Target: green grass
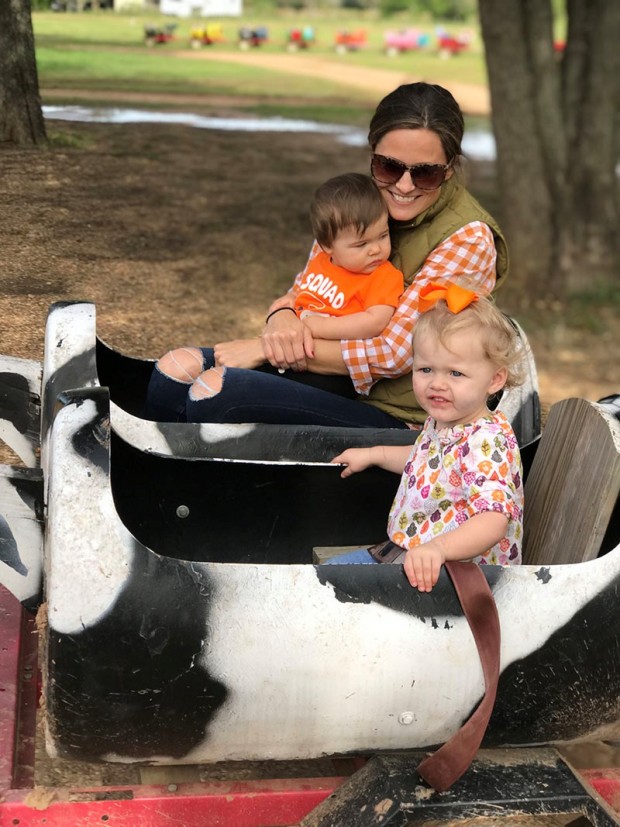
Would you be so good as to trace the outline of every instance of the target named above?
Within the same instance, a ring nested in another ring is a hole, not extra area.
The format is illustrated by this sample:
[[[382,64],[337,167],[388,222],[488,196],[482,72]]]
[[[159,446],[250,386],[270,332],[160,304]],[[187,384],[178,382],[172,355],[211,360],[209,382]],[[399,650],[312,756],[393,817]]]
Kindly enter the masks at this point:
[[[333,81],[317,81],[312,78],[220,61],[196,60],[190,47],[190,32],[193,25],[203,25],[207,22],[165,18],[160,15],[131,15],[102,12],[75,14],[68,13],[34,12],[33,18],[40,85],[44,93],[46,88],[76,89],[117,91],[156,92],[171,94],[203,94],[258,97],[264,100],[251,111],[262,109],[270,114],[292,111],[281,98],[296,99],[295,106],[303,116],[333,121],[335,108],[341,122],[365,122],[369,106],[376,104],[376,93],[339,84],[335,70]],[[485,84],[485,70],[478,32],[472,27],[474,38],[470,51],[448,60],[440,59],[434,50],[412,52],[392,58],[385,55],[383,48],[384,31],[415,24],[398,20],[381,20],[367,12],[356,16],[332,11],[319,15],[314,13],[255,16],[220,20],[226,42],[207,47],[223,54],[238,55],[237,31],[241,25],[266,25],[270,41],[254,51],[255,55],[285,52],[288,33],[295,26],[314,25],[317,43],[303,53],[304,58],[385,69],[438,82],[458,81]],[[335,34],[340,29],[356,30],[362,28],[367,32],[368,40],[365,49],[341,55],[335,53]],[[177,23],[174,42],[149,48],[143,43],[144,24],[164,25],[171,22]],[[433,36],[434,26],[422,20],[417,27]]]
[[[569,327],[586,330],[598,334],[606,332],[609,328],[609,321],[618,317],[611,315],[620,312],[620,290],[615,283],[611,284],[603,282],[589,290],[573,294],[570,298],[565,313],[566,322]]]
[[[48,142],[52,148],[86,150],[90,149],[94,144],[93,139],[83,135],[78,135],[72,134],[64,130],[48,124],[46,129]]]
[[[110,50],[92,49],[57,50],[46,47],[37,47],[37,58],[40,86],[46,87],[120,91],[155,92],[180,95],[198,93],[261,96],[267,101],[287,96],[327,100],[344,96],[342,85],[322,81],[319,85],[309,77],[287,75],[275,71],[219,62],[201,61],[162,55],[146,49],[142,52],[113,55]],[[362,104],[368,96],[362,91],[347,90],[347,97],[356,97]]]

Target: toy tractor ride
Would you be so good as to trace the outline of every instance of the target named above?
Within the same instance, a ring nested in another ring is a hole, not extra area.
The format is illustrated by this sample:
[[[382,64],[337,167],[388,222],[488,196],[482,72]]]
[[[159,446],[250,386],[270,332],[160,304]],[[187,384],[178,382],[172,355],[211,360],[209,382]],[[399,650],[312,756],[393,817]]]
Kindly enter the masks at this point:
[[[0,437],[23,463],[0,468],[0,825],[59,827],[107,823],[117,827],[160,827],[171,824],[235,827],[396,827],[490,816],[493,825],[518,813],[542,820],[557,813],[583,816],[561,824],[619,825],[620,769],[575,772],[553,745],[588,741],[620,742],[620,423],[600,404],[572,398],[553,405],[541,434],[536,371],[529,355],[525,384],[502,394],[497,404],[512,423],[524,457],[526,510],[523,566],[485,566],[482,574],[501,634],[491,648],[493,671],[488,672],[464,603],[446,570],[430,594],[410,588],[399,565],[324,566],[325,552],[381,539],[396,486],[394,475],[374,468],[345,481],[331,459],[351,445],[412,444],[415,430],[276,425],[158,422],[143,418],[144,394],[154,363],[117,353],[96,335],[95,307],[89,302],[60,302],[49,310],[43,363],[0,355]],[[137,768],[140,782],[34,788],[35,715],[40,689],[46,749],[52,758]],[[421,770],[427,750],[452,744],[488,702],[490,685],[494,690],[481,749],[472,763],[459,759],[461,776],[447,788],[429,786]],[[238,774],[207,782],[208,766],[236,762],[264,762],[260,777]],[[284,777],[292,762],[313,773],[317,760],[330,761],[329,773]]]
[[[287,41],[286,47],[289,52],[294,52],[307,49],[315,43],[316,40],[313,26],[305,26],[301,28],[295,28],[289,31]]]
[[[174,33],[177,27],[177,24],[167,24],[163,26],[146,25],[144,28],[144,42],[146,46],[150,47],[167,43],[175,39],[175,35]]]
[[[471,44],[471,34],[465,31],[457,35],[453,35],[440,27],[437,31],[437,52],[439,57],[445,59],[456,56],[469,48]]]
[[[266,43],[268,39],[268,31],[266,27],[261,26],[256,28],[244,27],[240,27],[238,34],[238,44],[240,49],[245,50],[252,48],[256,48]]]
[[[218,43],[225,42],[225,38],[223,32],[222,25],[218,23],[210,23],[204,26],[196,26],[191,28],[190,35],[190,44],[193,49],[199,49],[205,46],[209,46]]]
[[[346,30],[341,30],[336,33],[335,38],[335,49],[337,54],[344,54],[357,51],[366,47],[367,43],[367,32],[361,29],[352,31]]]
[[[416,51],[427,48],[430,42],[430,38],[428,34],[412,28],[402,30],[385,32],[384,37],[384,48],[387,56],[392,57],[411,51]]]

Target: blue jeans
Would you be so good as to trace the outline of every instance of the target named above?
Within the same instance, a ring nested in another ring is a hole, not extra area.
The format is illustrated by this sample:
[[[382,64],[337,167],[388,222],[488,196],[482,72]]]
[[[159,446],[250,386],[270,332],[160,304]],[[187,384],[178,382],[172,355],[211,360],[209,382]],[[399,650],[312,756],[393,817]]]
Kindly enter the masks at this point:
[[[268,365],[255,370],[226,368],[221,391],[211,397],[194,400],[189,397],[190,384],[170,378],[154,367],[147,391],[145,417],[159,421],[213,423],[260,423],[348,427],[407,428],[405,423],[356,398],[350,378],[342,376],[323,376],[309,372],[299,373],[288,371],[281,376],[272,366]],[[204,370],[214,366],[213,349],[203,347]]]
[[[378,560],[374,559],[370,554],[366,548],[360,548],[341,555],[338,555],[326,561],[325,560],[325,565],[365,564],[380,564]]]

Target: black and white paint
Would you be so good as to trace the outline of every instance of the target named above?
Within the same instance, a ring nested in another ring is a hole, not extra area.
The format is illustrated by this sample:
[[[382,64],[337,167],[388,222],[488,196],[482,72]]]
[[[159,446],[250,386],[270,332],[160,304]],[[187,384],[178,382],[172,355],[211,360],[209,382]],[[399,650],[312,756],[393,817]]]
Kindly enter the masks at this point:
[[[87,759],[196,763],[222,760],[308,758],[326,754],[432,746],[447,739],[478,704],[484,689],[474,641],[446,576],[429,595],[410,589],[399,566],[346,567],[236,562],[233,548],[227,562],[209,562],[192,548],[175,559],[156,553],[127,530],[115,511],[107,449],[111,437],[104,389],[75,394],[56,418],[51,441],[47,596],[49,613],[48,668],[49,747],[57,754]],[[524,744],[619,735],[620,657],[618,642],[620,555],[619,547],[589,564],[485,569],[497,603],[503,633],[501,688],[486,744]],[[204,462],[205,485],[220,464]],[[60,541],[77,526],[75,544]],[[310,513],[302,529],[311,532],[315,515]],[[85,508],[85,491],[92,493],[92,502]]]

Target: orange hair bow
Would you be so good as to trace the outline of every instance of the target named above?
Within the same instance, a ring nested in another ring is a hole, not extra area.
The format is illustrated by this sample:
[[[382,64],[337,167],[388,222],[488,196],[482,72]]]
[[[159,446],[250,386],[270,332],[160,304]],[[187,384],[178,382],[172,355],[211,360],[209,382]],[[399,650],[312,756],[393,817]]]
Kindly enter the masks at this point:
[[[436,304],[439,300],[444,300],[452,313],[456,314],[474,302],[478,300],[478,296],[475,292],[471,291],[452,283],[446,285],[432,282],[422,287],[419,293],[418,308],[420,312],[426,312]]]

